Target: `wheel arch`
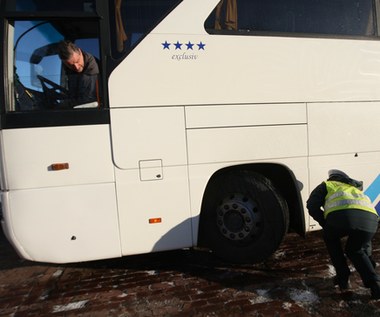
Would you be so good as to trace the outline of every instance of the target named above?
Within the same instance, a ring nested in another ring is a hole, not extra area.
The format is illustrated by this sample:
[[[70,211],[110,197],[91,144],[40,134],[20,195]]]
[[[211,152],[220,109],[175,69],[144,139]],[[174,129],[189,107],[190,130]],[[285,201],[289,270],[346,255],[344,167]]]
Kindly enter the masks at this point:
[[[202,216],[204,212],[204,207],[207,202],[210,188],[218,175],[225,173],[230,173],[236,171],[247,170],[261,175],[269,179],[285,200],[288,206],[289,212],[289,228],[288,232],[295,232],[304,237],[306,232],[304,210],[300,190],[302,185],[297,180],[293,172],[285,165],[274,163],[257,163],[253,164],[248,164],[232,166],[223,168],[215,172],[210,178],[207,184],[204,192],[202,201],[198,237],[198,246],[207,246],[207,234],[206,229],[202,225]]]

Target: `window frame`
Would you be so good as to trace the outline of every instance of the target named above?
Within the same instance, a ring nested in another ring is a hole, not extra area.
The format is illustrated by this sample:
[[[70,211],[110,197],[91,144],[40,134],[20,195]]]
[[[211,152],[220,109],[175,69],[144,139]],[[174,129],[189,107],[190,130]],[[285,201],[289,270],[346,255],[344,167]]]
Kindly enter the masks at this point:
[[[123,61],[139,44],[148,34],[176,8],[184,1],[182,0],[171,0],[176,3],[172,5],[168,11],[153,23],[149,27],[147,32],[141,35],[141,36],[135,43],[135,45],[131,45],[128,50],[126,49],[122,52],[116,52],[117,41],[114,36],[110,38],[109,42],[110,52],[111,57],[109,61],[108,67],[110,72],[117,67],[117,65]],[[113,3],[109,5],[109,26],[111,34],[117,34],[116,27],[116,19],[112,17],[114,17],[116,12],[115,7],[114,0],[112,0]],[[141,6],[142,1],[133,1],[129,0],[129,1],[133,2],[137,3],[136,7]],[[120,0],[123,1],[128,1],[128,0]],[[149,1],[151,0],[144,0]]]
[[[12,94],[8,86],[8,70],[4,68],[5,62],[8,58],[8,43],[1,51],[0,56],[3,62],[1,64],[0,69],[3,75],[0,80],[2,97],[0,128],[5,129],[41,127],[64,126],[89,125],[100,124],[110,124],[110,119],[108,97],[108,92],[106,88],[107,77],[106,64],[103,60],[107,59],[105,55],[106,51],[102,47],[102,40],[107,33],[106,24],[108,22],[96,13],[84,12],[42,12],[37,14],[34,12],[4,12],[2,9],[0,19],[1,23],[0,27],[6,40],[9,36],[7,31],[10,22],[20,20],[30,21],[35,20],[72,19],[92,19],[97,21],[99,28],[99,44],[100,64],[99,91],[102,102],[102,108],[67,109],[63,110],[53,110],[13,111],[6,111],[6,105],[12,101]],[[104,11],[104,5],[101,0],[97,0],[97,9],[99,4]]]
[[[224,29],[220,30],[217,30],[213,28],[207,28],[206,22],[215,11],[217,6],[214,9],[206,19],[204,23],[204,28],[207,33],[211,35],[250,36],[273,37],[303,38],[340,39],[344,40],[345,39],[352,40],[350,39],[359,40],[379,40],[380,34],[380,25],[379,21],[380,13],[380,0],[371,0],[373,5],[373,19],[374,29],[375,35],[371,36],[359,35],[354,35],[317,33],[286,32],[270,31],[264,31],[256,30],[258,31],[248,30],[228,30]]]

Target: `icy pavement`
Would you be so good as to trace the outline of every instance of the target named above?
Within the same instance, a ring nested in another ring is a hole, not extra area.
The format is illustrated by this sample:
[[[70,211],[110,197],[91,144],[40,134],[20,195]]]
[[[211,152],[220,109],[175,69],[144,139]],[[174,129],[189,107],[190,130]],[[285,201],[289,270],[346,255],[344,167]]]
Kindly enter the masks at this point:
[[[192,316],[196,317],[211,316],[225,317],[250,316],[332,316],[337,317],[360,316],[380,316],[380,301],[371,300],[369,290],[363,287],[359,277],[352,267],[351,283],[353,287],[350,291],[343,293],[333,286],[332,279],[335,273],[329,261],[320,232],[311,233],[304,239],[294,234],[288,235],[277,252],[265,263],[253,265],[232,265],[218,261],[210,253],[197,251],[176,251],[76,264],[56,265],[20,261],[0,231],[0,316],[24,317],[33,316],[117,316],[123,317],[168,316],[173,317]],[[380,233],[378,233],[373,245],[375,259],[380,260]]]

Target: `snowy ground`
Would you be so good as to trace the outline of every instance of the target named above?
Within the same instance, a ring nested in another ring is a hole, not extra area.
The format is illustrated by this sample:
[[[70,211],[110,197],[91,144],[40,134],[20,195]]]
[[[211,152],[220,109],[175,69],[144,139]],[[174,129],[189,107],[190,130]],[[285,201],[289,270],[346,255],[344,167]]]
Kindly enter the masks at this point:
[[[320,232],[311,233],[304,239],[294,234],[289,234],[273,257],[264,263],[253,265],[232,265],[218,261],[210,253],[191,251],[177,251],[85,263],[65,265],[55,265],[20,261],[0,231],[0,316],[89,316],[93,317],[102,316],[138,317],[143,316],[216,316],[220,317],[251,316],[380,316],[380,301],[372,300],[368,289],[363,287],[358,275],[353,268],[351,278],[352,290],[342,293],[333,285],[332,278],[335,273],[329,261]],[[380,231],[374,242],[374,256],[380,263]]]

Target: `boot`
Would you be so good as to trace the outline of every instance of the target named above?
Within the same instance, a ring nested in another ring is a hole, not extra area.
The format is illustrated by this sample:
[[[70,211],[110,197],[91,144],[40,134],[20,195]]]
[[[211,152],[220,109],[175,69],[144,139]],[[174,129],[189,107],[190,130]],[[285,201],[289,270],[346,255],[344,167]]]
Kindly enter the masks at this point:
[[[371,257],[373,256],[369,256],[369,259],[374,269],[375,269],[377,265],[376,261]]]
[[[340,291],[344,291],[349,289],[351,288],[351,284],[350,284],[348,276],[347,278],[341,278],[337,276],[336,275],[333,279],[334,286],[338,285],[340,290]]]
[[[380,282],[378,281],[372,281],[370,285],[371,295],[373,299],[380,299]]]

